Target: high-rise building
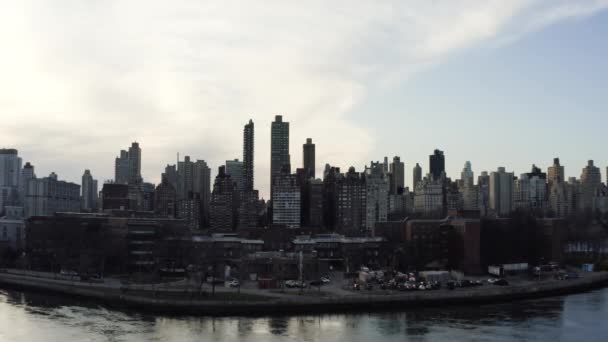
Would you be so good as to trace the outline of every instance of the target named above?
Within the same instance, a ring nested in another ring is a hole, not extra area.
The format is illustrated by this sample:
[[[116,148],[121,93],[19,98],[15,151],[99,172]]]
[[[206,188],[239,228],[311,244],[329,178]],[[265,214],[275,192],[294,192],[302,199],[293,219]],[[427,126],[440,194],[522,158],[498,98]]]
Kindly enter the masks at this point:
[[[390,194],[395,195],[403,192],[405,179],[404,170],[405,167],[403,162],[400,161],[400,157],[395,156],[390,166]]]
[[[259,200],[259,194],[257,190],[254,190],[254,124],[251,119],[248,124],[244,126],[243,139],[243,155],[241,184],[238,188],[239,205],[237,215],[237,229],[243,229],[258,227]],[[239,173],[231,170],[227,161],[227,173]]]
[[[178,185],[177,190],[177,197],[179,201],[188,197],[188,193],[194,192],[194,171],[195,167],[194,162],[191,161],[190,156],[185,156],[183,161],[178,161],[177,170],[177,181]]]
[[[463,169],[461,173],[461,181],[462,185],[468,184],[469,185],[473,185],[474,181],[474,173],[472,170],[471,162],[470,161],[466,161]]]
[[[413,179],[412,188],[414,188],[415,189],[417,185],[422,179],[422,169],[418,163],[416,163],[416,165],[413,169]]]
[[[227,160],[225,164],[226,166],[226,173],[229,174],[233,182],[235,183],[237,191],[244,191],[244,183],[243,179],[244,171],[244,163],[235,158],[234,160]]]
[[[193,188],[193,192],[200,194],[200,222],[201,226],[205,227],[209,225],[209,220],[211,193],[211,170],[205,160],[197,160],[194,165]]]
[[[240,229],[254,228],[258,226],[258,214],[260,210],[259,199],[259,194],[257,190],[248,191],[240,192],[239,195],[238,221],[237,228]]]
[[[209,207],[211,195],[210,182],[210,169],[204,160],[198,160],[194,163],[189,156],[185,156],[183,161],[178,161],[177,165],[176,214],[178,217],[189,220],[189,226],[199,225],[200,228],[208,225],[210,208]],[[172,166],[168,171],[172,173]],[[185,215],[188,217],[182,217],[179,215]],[[168,183],[170,181],[168,176]]]
[[[243,188],[240,190],[247,191],[252,191],[254,188],[254,124],[251,119],[248,124],[244,126],[243,139]]]
[[[601,176],[600,169],[594,165],[593,160],[589,160],[587,165],[582,171],[580,179],[581,187],[581,195],[579,204],[579,209],[584,211],[593,210],[595,209],[595,198],[599,189],[601,188]]]
[[[467,160],[461,173],[461,178],[459,183],[460,191],[462,195],[462,201],[463,209],[468,210],[478,210],[479,206],[479,193],[478,186],[474,186],[474,173],[472,169],[471,162]]]
[[[175,191],[177,191],[178,187],[178,181],[177,166],[175,165],[168,165],[170,164],[166,165],[164,175],[166,176],[167,180],[168,183],[171,184]]]
[[[177,204],[177,216],[181,219],[185,221],[187,225],[190,229],[201,229],[201,206],[200,193],[189,191],[185,198],[181,199]]]
[[[316,166],[315,161],[315,144],[313,144],[311,138],[307,138],[306,142],[303,146],[303,167],[305,171],[306,178],[315,178],[315,170]]]
[[[518,209],[528,210],[544,212],[547,205],[547,175],[534,165],[533,164],[531,173],[525,173],[520,175],[520,178],[515,181],[514,200],[514,206]]]
[[[274,192],[273,189],[273,178],[280,175],[286,167],[287,173],[291,173],[291,167],[289,149],[289,122],[283,122],[282,115],[276,115],[275,120],[271,125],[271,177],[270,181],[271,187],[271,197]]]
[[[366,198],[366,220],[365,224],[368,231],[372,231],[375,227],[376,223],[381,222],[386,222],[388,219],[389,204],[388,203],[390,183],[383,164],[376,162],[371,162],[369,167],[366,167],[365,172]]]
[[[415,189],[414,202],[414,211],[423,214],[427,216],[431,215],[436,217],[443,216],[444,211],[444,188],[442,180],[434,180],[432,175],[430,173],[418,183]]]
[[[237,203],[236,199],[237,195],[235,185],[230,176],[226,173],[225,166],[220,166],[214,184],[210,204],[210,225],[212,229],[216,229],[233,230],[236,223],[236,208]]]
[[[60,181],[55,173],[52,173],[47,177],[29,180],[26,190],[26,203],[25,208],[26,210],[25,217],[38,216],[45,216],[52,215],[57,212],[80,212],[80,185],[64,181]]]
[[[489,207],[494,213],[500,216],[507,216],[513,211],[514,199],[514,174],[511,172],[506,172],[505,167],[499,167],[497,171],[490,174],[489,193]]]
[[[151,212],[155,210],[154,202],[155,198],[155,184],[147,182],[143,182],[139,187],[142,195],[142,203],[141,210]]]
[[[490,177],[487,171],[483,171],[479,177],[478,175],[478,181],[477,185],[478,189],[478,207],[480,211],[480,216],[487,216],[489,212],[490,208]]]
[[[445,159],[444,152],[437,149],[434,152],[434,154],[429,156],[429,161],[430,173],[434,181],[435,180],[439,180],[442,176],[442,174],[445,175]]]
[[[364,175],[356,172],[354,167],[350,167],[348,172],[339,178],[337,189],[337,225],[340,232],[346,234],[350,232],[358,233],[367,229],[366,223],[367,213],[366,209],[367,201],[367,196],[366,179]]]
[[[137,142],[133,142],[130,148],[128,153],[129,161],[129,184],[139,184],[143,182],[141,174],[141,149]]]
[[[20,188],[19,193],[20,191],[20,201],[24,206],[25,200],[25,194],[28,182],[31,179],[37,178],[36,177],[34,170],[34,166],[29,163],[31,162],[26,162],[21,172]]]
[[[98,185],[97,180],[93,179],[93,177],[90,170],[86,169],[82,177],[81,190],[81,197],[82,195],[81,204],[81,210],[85,212],[93,212],[97,211],[98,201]]]
[[[141,175],[141,149],[137,142],[133,142],[128,151],[124,150],[120,150],[120,154],[115,161],[115,173],[114,182],[120,184],[139,184],[143,182]]]
[[[339,185],[342,177],[339,167],[332,167],[326,163],[323,174],[323,227],[328,230],[333,230],[339,227],[338,213]]]
[[[175,217],[176,211],[176,193],[175,189],[171,183],[170,183],[166,174],[162,174],[161,182],[156,188],[154,194],[155,198],[154,203],[155,211],[159,216],[172,218]]]
[[[18,193],[21,189],[21,174],[22,160],[18,155],[18,151],[15,149],[0,149],[0,216],[4,210],[4,207],[8,205],[18,205],[22,196]]]
[[[548,172],[547,177],[548,185],[550,186],[554,183],[566,182],[565,181],[565,177],[564,166],[560,165],[560,161],[559,158],[554,158],[553,163],[553,165],[548,168]]]
[[[119,156],[115,160],[115,173],[114,182],[118,184],[128,184],[129,179],[130,165],[130,161],[128,156],[128,152],[125,150],[121,150]]]
[[[301,218],[301,194],[300,187],[298,184],[296,175],[289,173],[289,169],[286,167],[278,176],[274,177],[272,187],[273,191],[272,196],[273,200],[272,215],[272,224],[284,226],[287,228],[300,228]]]
[[[309,179],[306,184],[307,192],[306,200],[308,204],[307,209],[306,215],[304,218],[304,225],[307,227],[321,227],[323,222],[323,189],[324,189],[322,180],[318,179]]]

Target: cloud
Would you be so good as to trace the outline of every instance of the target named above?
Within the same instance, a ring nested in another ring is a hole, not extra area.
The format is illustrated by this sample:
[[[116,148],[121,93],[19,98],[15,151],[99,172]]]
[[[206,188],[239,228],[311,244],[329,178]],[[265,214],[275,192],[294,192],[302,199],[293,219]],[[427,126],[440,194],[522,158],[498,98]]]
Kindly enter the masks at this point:
[[[269,1],[257,2],[233,1],[212,2],[202,1],[69,1],[49,2],[25,1],[4,3],[0,19],[0,39],[3,49],[0,59],[0,107],[3,123],[0,127],[1,144],[16,147],[45,174],[52,170],[69,179],[76,181],[85,168],[90,168],[97,178],[106,179],[113,177],[113,159],[119,150],[138,139],[143,149],[143,171],[145,179],[157,181],[165,163],[174,163],[176,151],[206,160],[215,168],[226,159],[241,158],[242,126],[252,117],[256,124],[256,186],[267,194],[269,165],[269,126],[275,114],[282,114],[291,124],[292,165],[299,166],[301,162],[301,144],[310,136],[316,142],[319,170],[326,161],[344,167],[352,165],[361,168],[368,159],[377,138],[369,130],[349,118],[349,113],[364,101],[368,93],[377,87],[390,87],[405,81],[412,74],[439,63],[458,51],[480,44],[522,35],[567,18],[586,16],[608,7],[607,1],[525,0],[496,1]],[[380,119],[382,113],[368,113]]]

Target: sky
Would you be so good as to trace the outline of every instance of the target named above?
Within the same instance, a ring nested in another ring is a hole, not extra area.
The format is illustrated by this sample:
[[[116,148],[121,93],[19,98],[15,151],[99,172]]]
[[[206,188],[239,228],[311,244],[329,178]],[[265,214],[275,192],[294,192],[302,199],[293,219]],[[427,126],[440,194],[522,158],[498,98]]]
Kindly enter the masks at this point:
[[[518,174],[529,171],[533,163],[545,169],[559,156],[568,176],[579,176],[588,159],[594,159],[605,180],[608,155],[606,144],[608,117],[608,0],[445,0],[253,1],[78,1],[0,1],[0,147],[17,148],[24,160],[33,163],[39,178],[55,171],[60,178],[79,183],[85,168],[101,181],[113,178],[114,158],[136,140],[142,148],[142,175],[146,181],[157,183],[166,164],[175,162],[177,153],[208,161],[214,172],[227,160],[242,157],[242,129],[250,118],[255,121],[255,187],[268,198],[270,147],[270,123],[278,113],[290,122],[292,167],[302,167],[302,145],[308,136],[316,143],[318,176],[326,163],[346,169],[351,165],[361,171],[368,162],[399,155],[406,165],[406,185],[411,186],[411,168],[417,163],[428,173],[428,156],[436,148],[445,151],[447,175],[457,179],[466,160],[471,160],[475,174],[502,166]]]

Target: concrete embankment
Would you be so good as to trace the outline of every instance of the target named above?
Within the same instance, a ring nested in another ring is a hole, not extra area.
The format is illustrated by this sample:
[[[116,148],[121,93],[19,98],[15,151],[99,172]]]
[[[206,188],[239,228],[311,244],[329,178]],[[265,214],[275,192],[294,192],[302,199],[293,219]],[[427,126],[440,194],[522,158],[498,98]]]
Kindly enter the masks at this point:
[[[232,300],[192,299],[185,296],[181,298],[157,298],[121,288],[115,284],[99,284],[43,278],[28,275],[0,272],[0,284],[17,289],[26,289],[49,292],[95,299],[106,305],[130,308],[154,312],[177,314],[212,315],[259,315],[283,313],[307,313],[384,310],[400,310],[408,308],[424,306],[439,306],[461,304],[481,304],[568,294],[585,291],[608,285],[608,272],[602,272],[586,274],[582,278],[572,280],[531,282],[524,285],[496,286],[487,285],[477,288],[451,290],[400,292],[388,294],[370,293],[363,291],[347,295],[333,295],[315,296],[291,294],[275,294],[268,292],[268,297],[254,296],[246,300]]]

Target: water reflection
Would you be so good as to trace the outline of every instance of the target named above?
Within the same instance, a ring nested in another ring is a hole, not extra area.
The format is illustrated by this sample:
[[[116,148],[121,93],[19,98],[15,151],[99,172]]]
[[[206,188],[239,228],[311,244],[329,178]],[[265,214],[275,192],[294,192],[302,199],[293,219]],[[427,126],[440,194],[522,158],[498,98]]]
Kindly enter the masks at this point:
[[[344,314],[277,317],[160,317],[132,312],[112,310],[91,302],[18,291],[0,291],[0,341],[78,340],[143,341],[192,341],[211,340],[234,341],[278,341],[287,339],[302,341],[351,341],[466,340],[503,341],[536,340],[570,340],[601,341],[608,333],[603,320],[608,314],[608,289],[573,296],[500,304],[407,310],[403,312],[390,312],[367,314]]]

